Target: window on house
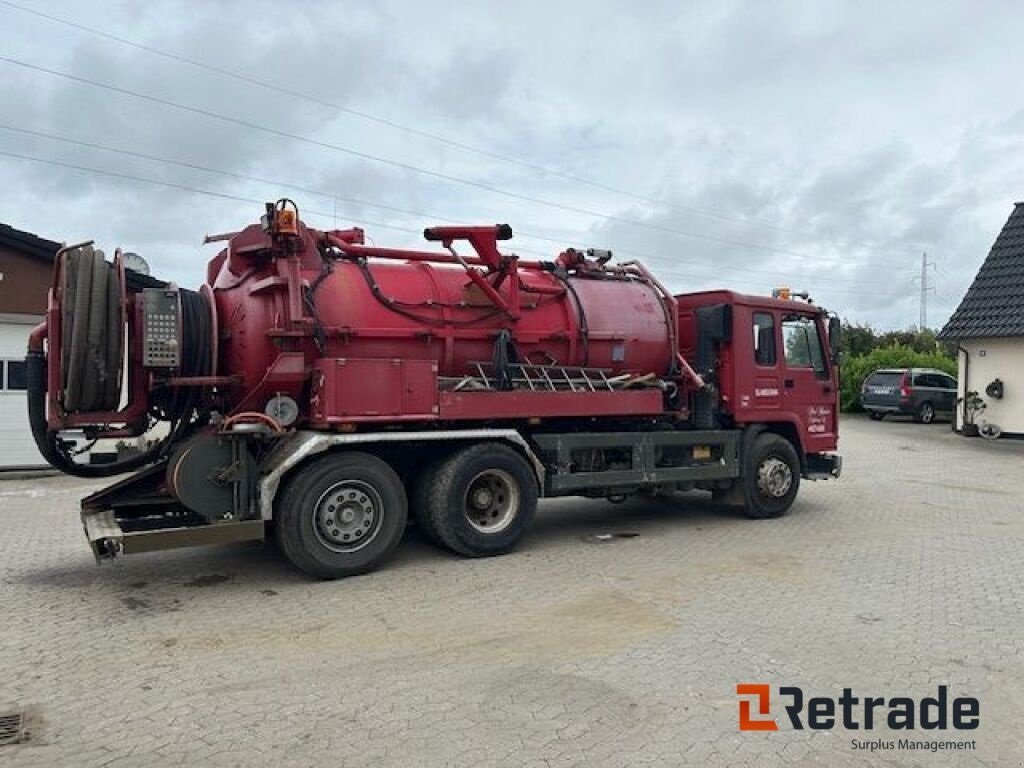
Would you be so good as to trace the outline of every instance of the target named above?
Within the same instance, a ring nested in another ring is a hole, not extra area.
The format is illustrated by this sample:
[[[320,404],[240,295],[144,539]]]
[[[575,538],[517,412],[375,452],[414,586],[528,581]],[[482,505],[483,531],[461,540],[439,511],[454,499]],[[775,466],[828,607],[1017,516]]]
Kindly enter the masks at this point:
[[[23,391],[27,389],[26,364],[24,360],[8,360],[6,363],[6,370],[5,389],[12,391]]]

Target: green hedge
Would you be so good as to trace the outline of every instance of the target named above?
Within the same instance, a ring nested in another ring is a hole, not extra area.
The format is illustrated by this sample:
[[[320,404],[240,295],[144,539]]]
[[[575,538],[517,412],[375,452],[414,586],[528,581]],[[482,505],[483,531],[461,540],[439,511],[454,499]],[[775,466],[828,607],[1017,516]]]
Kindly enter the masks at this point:
[[[858,412],[862,410],[860,404],[860,392],[862,384],[869,374],[878,368],[935,368],[957,376],[957,363],[955,359],[938,352],[928,353],[919,352],[905,346],[895,345],[872,350],[869,354],[848,357],[843,360],[840,373],[841,377],[841,409],[845,412]]]

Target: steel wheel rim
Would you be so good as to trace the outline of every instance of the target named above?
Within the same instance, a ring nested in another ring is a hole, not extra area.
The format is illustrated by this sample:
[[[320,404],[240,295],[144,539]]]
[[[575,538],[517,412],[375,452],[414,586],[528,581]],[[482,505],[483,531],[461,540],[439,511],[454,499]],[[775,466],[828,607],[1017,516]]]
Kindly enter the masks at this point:
[[[358,480],[346,480],[334,484],[322,493],[314,506],[313,527],[316,537],[321,544],[332,551],[349,553],[360,550],[369,544],[379,533],[383,516],[383,501],[379,493],[371,484]]]
[[[476,475],[469,484],[464,499],[464,510],[466,519],[470,526],[480,533],[491,534],[502,531],[509,527],[517,515],[520,501],[519,486],[510,474],[501,469],[488,469]]]
[[[784,497],[789,491],[792,486],[793,474],[789,464],[779,458],[773,456],[765,459],[758,468],[757,483],[759,491],[765,496],[776,499]]]

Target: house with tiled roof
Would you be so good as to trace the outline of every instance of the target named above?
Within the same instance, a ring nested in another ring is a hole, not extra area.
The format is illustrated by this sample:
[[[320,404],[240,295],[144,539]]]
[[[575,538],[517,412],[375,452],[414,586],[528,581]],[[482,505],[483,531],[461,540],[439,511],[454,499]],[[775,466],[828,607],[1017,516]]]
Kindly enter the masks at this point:
[[[942,340],[953,341],[958,345],[959,391],[956,427],[960,431],[970,418],[964,411],[965,395],[975,391],[986,404],[980,419],[998,426],[1004,435],[1024,435],[1024,203],[1017,203],[962,301],[938,336]]]

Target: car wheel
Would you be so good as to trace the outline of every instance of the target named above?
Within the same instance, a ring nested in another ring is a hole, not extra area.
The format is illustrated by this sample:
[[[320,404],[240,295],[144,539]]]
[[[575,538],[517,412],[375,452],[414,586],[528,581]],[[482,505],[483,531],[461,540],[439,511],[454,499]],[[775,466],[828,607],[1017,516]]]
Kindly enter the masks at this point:
[[[758,519],[781,517],[786,513],[797,496],[801,475],[800,460],[792,444],[781,436],[770,433],[762,433],[754,441],[752,449],[744,460],[743,490],[745,511],[748,517]]]
[[[393,553],[404,533],[407,519],[407,499],[401,480],[390,466],[375,456],[359,452],[321,455],[299,471],[277,495],[275,502],[278,542],[283,553],[296,567],[318,578],[331,579],[367,572],[377,567]]]
[[[884,413],[880,412],[872,411],[868,413],[871,420],[880,421],[884,419]]]
[[[935,409],[931,402],[926,401],[919,406],[916,416],[917,421],[924,424],[929,424],[933,422],[935,417]]]

